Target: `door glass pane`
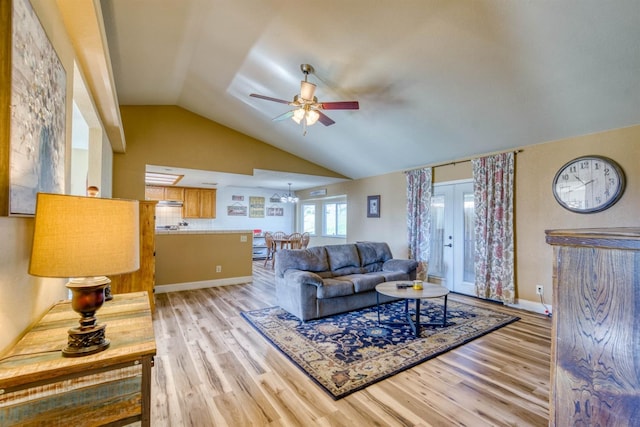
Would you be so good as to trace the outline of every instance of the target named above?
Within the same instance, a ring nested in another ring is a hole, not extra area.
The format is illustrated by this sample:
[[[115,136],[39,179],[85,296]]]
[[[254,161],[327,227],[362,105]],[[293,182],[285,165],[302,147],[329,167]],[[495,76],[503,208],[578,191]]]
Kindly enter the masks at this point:
[[[433,195],[431,199],[431,229],[430,252],[430,256],[428,268],[428,274],[433,276],[442,277],[444,276],[443,251],[445,228],[444,220],[445,206],[445,199],[444,195]]]
[[[463,280],[466,282],[475,282],[474,258],[475,256],[475,242],[474,219],[474,194],[465,192],[463,196],[464,222],[464,261]]]

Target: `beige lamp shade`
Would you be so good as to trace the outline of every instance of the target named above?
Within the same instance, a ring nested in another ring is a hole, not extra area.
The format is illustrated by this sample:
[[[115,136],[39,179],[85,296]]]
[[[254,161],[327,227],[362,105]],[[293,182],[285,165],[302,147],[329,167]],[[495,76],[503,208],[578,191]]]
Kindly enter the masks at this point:
[[[39,193],[37,199],[32,253],[29,270],[30,275],[46,277],[88,277],[114,275],[139,270],[139,209],[137,201]]]

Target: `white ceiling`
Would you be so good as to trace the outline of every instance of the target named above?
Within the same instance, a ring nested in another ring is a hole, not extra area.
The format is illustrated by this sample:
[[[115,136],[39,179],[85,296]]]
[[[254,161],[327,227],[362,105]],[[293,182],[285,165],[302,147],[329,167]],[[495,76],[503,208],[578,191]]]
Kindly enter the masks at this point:
[[[287,192],[290,188],[292,192],[299,190],[337,183],[345,181],[344,179],[277,171],[254,169],[253,175],[236,174],[213,171],[207,171],[147,164],[145,172],[168,173],[183,176],[176,186],[210,188],[239,187],[272,189]]]
[[[312,1],[266,0],[102,0],[103,14],[119,101],[122,105],[174,104],[349,177],[360,178],[640,123],[640,0],[471,0],[334,0]],[[301,126],[289,120],[272,123],[271,119],[291,109],[286,105],[249,97],[253,92],[290,101],[299,90],[302,63],[312,64],[317,72],[308,79],[318,85],[316,95],[320,101],[359,100],[359,111],[326,111],[337,124],[327,127],[316,123],[303,137]]]

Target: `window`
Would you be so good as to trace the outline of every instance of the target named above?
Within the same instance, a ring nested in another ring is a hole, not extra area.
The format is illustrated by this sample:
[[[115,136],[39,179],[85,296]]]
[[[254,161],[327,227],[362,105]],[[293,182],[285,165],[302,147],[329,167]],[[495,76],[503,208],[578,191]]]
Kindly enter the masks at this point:
[[[323,234],[327,236],[336,236],[345,237],[347,229],[347,204],[343,202],[339,203],[324,203],[324,230]]]
[[[316,234],[315,228],[316,218],[316,208],[315,204],[303,204],[302,208],[303,222],[303,232],[308,232],[311,236]]]

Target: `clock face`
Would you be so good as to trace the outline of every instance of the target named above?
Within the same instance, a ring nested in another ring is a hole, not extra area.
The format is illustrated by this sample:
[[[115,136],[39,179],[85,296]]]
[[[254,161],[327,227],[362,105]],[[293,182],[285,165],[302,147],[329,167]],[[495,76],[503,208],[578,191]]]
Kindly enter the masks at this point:
[[[553,193],[556,199],[562,206],[571,211],[581,213],[591,213],[601,211],[611,206],[621,197],[625,187],[625,179],[623,171],[613,160],[600,156],[585,156],[573,160],[564,165],[555,175],[553,183]]]

